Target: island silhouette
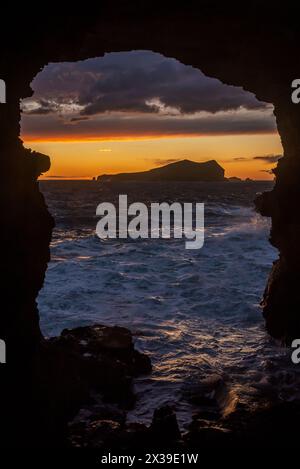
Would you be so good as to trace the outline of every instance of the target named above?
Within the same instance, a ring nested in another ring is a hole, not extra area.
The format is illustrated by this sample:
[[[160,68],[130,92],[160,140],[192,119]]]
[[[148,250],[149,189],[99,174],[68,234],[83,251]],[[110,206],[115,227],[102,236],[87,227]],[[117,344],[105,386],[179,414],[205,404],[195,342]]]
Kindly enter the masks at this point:
[[[209,182],[226,181],[224,168],[219,165],[217,161],[213,160],[199,163],[186,159],[174,162],[158,168],[154,168],[147,171],[115,174],[105,174],[98,176],[97,181],[103,182],[118,181],[200,181]]]

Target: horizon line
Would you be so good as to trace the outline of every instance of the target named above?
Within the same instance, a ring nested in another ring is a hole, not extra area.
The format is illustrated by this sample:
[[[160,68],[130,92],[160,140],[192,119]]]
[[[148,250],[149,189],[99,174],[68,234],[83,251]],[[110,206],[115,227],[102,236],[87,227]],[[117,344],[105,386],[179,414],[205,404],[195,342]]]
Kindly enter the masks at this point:
[[[79,143],[104,142],[114,142],[135,141],[139,140],[142,141],[158,139],[192,138],[222,137],[228,137],[246,135],[244,136],[255,135],[268,135],[277,134],[277,130],[272,130],[268,131],[264,130],[263,131],[235,132],[231,133],[225,132],[219,132],[196,134],[183,134],[179,133],[173,134],[156,134],[129,136],[93,136],[86,136],[81,138],[59,137],[52,136],[48,137],[34,137],[27,135],[20,135],[20,139],[25,143]]]
[[[102,175],[98,175],[96,176],[91,176],[65,177],[61,177],[41,176],[37,179],[40,181],[65,181],[67,180],[72,181],[78,180],[91,181],[96,181],[98,176]],[[271,182],[275,179],[263,179],[249,178],[251,177],[247,178],[252,181],[259,182]],[[225,176],[225,181],[192,181],[192,182],[225,182],[230,179],[235,177],[235,176],[227,178]],[[235,181],[238,182],[248,182],[246,177],[245,179],[240,178],[239,177],[240,181]],[[175,181],[164,181],[168,183],[171,182],[177,182]],[[148,181],[151,182],[159,182],[157,181]],[[114,175],[120,174],[122,173],[117,173]],[[128,182],[133,182],[131,181],[125,181]],[[190,180],[186,182],[191,182]]]

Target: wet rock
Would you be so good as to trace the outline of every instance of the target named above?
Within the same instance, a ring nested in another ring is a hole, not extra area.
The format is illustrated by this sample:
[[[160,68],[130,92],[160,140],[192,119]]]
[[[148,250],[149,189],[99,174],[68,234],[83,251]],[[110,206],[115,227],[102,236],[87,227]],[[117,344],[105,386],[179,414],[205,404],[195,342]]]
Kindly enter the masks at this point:
[[[217,408],[210,408],[212,407],[201,410],[199,413],[196,414],[200,417],[198,418],[200,418],[207,421],[216,421],[220,419],[221,418],[221,414],[219,409]]]
[[[175,412],[174,412],[170,406],[164,406],[154,411],[153,418],[150,429],[153,437],[158,441],[163,442],[180,440],[181,436]]]
[[[126,418],[126,413],[122,408],[121,410],[117,404],[112,404],[104,403],[101,396],[97,395],[98,396],[94,396],[95,402],[88,404],[81,408],[75,417],[72,421],[72,425],[81,424],[87,425],[94,420],[112,420],[118,423],[122,426],[126,425],[125,424]]]
[[[97,327],[79,328],[72,331],[65,331],[60,337],[41,341],[34,356],[30,360],[24,361],[22,370],[18,374],[12,366],[8,370],[14,379],[7,375],[7,389],[2,388],[3,403],[8,398],[14,402],[14,411],[19,417],[20,422],[17,427],[12,424],[16,421],[10,417],[11,407],[7,406],[2,409],[1,417],[6,420],[5,431],[7,441],[12,440],[12,434],[26,447],[65,446],[69,432],[68,423],[73,420],[81,409],[81,417],[73,422],[78,431],[74,433],[74,445],[79,446],[87,427],[93,420],[112,420],[122,427],[126,418],[122,409],[132,407],[135,401],[135,396],[132,387],[134,376],[151,369],[150,361],[134,349],[131,334],[128,330],[100,326],[102,334]],[[119,407],[118,412],[104,400],[114,402]],[[97,391],[102,397],[102,402],[97,398]],[[105,339],[101,342],[101,336]],[[20,399],[20,388],[22,391]]]
[[[298,286],[300,281],[300,276],[297,265],[289,266],[282,255],[279,260],[275,261],[269,276],[267,285],[264,292],[264,296],[261,305],[263,309],[263,314],[265,319],[267,331],[275,338],[280,340],[283,344],[290,345],[294,338],[300,337],[300,328],[299,313],[300,295]],[[282,311],[285,311],[285,319],[282,318]],[[298,234],[295,228],[294,233]]]
[[[232,439],[233,435],[230,429],[227,428],[223,425],[211,422],[211,421],[199,418],[195,418],[190,426],[188,432],[185,436],[184,441],[186,446],[194,448],[204,449],[208,447],[218,447],[216,448],[228,447]]]
[[[257,195],[254,201],[256,210],[259,213],[263,216],[267,217],[271,217],[274,210],[274,201],[273,192],[269,191],[271,192],[266,192],[258,194]]]
[[[124,427],[126,419],[126,413],[119,408],[117,404],[108,404],[103,402],[102,396],[98,395],[93,395],[92,398],[93,402],[82,407],[72,421],[69,422],[68,427],[68,434],[67,438],[68,442],[71,447],[80,447],[103,448],[108,445],[112,445],[115,440],[120,438],[120,431]]]
[[[119,439],[121,427],[120,423],[113,420],[93,420],[85,425],[81,423],[76,425],[74,423],[70,428],[70,435],[69,440],[71,447],[90,448],[95,448],[102,449],[109,448],[113,446],[115,441]]]
[[[94,354],[96,354],[104,351],[118,354],[124,352],[132,351],[133,347],[132,335],[130,331],[124,327],[112,326],[108,327],[103,325],[97,324],[92,326],[80,327],[71,330],[67,329],[63,330],[59,339],[63,339],[67,342],[72,344],[72,346],[82,353],[88,352]]]
[[[124,453],[131,452],[136,454],[137,450],[146,452],[147,448],[151,445],[151,436],[149,430],[144,424],[134,423],[127,425],[123,424],[112,419],[96,419],[88,422],[80,421],[75,421],[70,424],[68,441],[70,447],[85,448],[96,448],[106,452],[113,451],[116,453]]]
[[[214,406],[218,407],[218,396],[226,385],[222,377],[216,374],[215,374],[203,379],[197,383],[190,385],[188,389],[185,390],[185,396],[189,402],[196,405],[205,406]]]
[[[81,355],[86,358],[94,358],[98,359],[102,357],[113,358],[127,365],[129,374],[134,375],[138,375],[151,372],[152,368],[150,359],[144,354],[137,351],[134,347],[131,331],[123,327],[113,326],[105,326],[96,324],[92,326],[80,327],[71,330],[67,329],[64,330],[58,340],[65,345],[70,347]]]
[[[266,448],[293,448],[297,446],[298,442],[298,424],[300,416],[300,401],[295,402],[284,402],[266,405],[261,408],[251,410],[247,409],[242,409],[235,413],[227,420],[226,425],[230,428],[233,433],[235,443],[242,447],[253,448],[261,447]]]
[[[105,450],[122,451],[131,451],[136,452],[136,448],[142,448],[146,449],[152,439],[149,430],[145,425],[137,423],[126,424],[126,413],[115,404],[110,404],[104,403],[100,395],[94,395],[94,402],[83,407],[80,410],[73,420],[68,424],[68,442],[70,447],[85,448],[96,448]]]
[[[105,398],[110,401],[116,401],[126,407],[131,407],[134,402],[134,395],[132,391],[132,382],[134,376],[151,372],[151,363],[149,358],[143,354],[135,350],[131,333],[128,329],[120,327],[111,327],[100,325],[81,327],[70,330],[67,329],[63,331],[60,337],[51,340],[52,345],[60,348],[67,352],[71,352],[76,355],[81,364],[82,374],[90,389],[102,393]]]
[[[238,398],[234,391],[229,387],[222,376],[217,374],[213,374],[192,385],[185,389],[184,396],[188,401],[199,408],[199,410],[196,415],[199,420],[209,422],[209,428],[213,422],[217,422],[227,417],[236,410],[238,403]]]
[[[170,448],[176,448],[176,450],[182,448],[182,440],[175,413],[169,406],[162,407],[154,411],[153,420],[151,426],[147,428],[144,424],[136,423],[132,423],[126,424],[125,420],[116,419],[117,414],[112,413],[103,419],[105,413],[97,413],[96,407],[92,406],[87,414],[86,409],[80,411],[76,418],[69,424],[69,442],[72,447],[81,447],[105,449],[105,451],[112,450],[123,453],[130,452],[136,454],[137,450],[143,453]]]
[[[149,429],[146,425],[138,423],[130,423],[124,427],[121,433],[120,438],[115,447],[116,449],[126,453],[127,452],[137,454],[137,451],[142,454],[148,452],[151,447],[155,447],[152,444],[151,433]]]
[[[88,443],[88,448],[103,448],[112,446],[113,441],[117,439],[119,435],[121,428],[120,424],[112,420],[98,420],[90,423],[87,427],[86,432],[86,436]]]

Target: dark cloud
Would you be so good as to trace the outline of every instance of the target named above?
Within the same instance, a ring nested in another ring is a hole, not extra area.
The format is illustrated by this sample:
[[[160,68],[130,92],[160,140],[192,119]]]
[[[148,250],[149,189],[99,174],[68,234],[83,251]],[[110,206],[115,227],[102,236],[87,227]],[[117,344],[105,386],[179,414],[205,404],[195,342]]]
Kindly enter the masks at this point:
[[[278,162],[279,159],[283,157],[282,153],[277,155],[273,154],[267,154],[269,155],[264,155],[249,157],[235,157],[230,160],[233,162],[238,162],[251,161],[256,160],[261,161],[267,164],[272,164]],[[270,171],[268,170],[262,170],[265,171]]]
[[[260,170],[260,172],[269,174],[274,175],[274,171],[271,169],[267,170]]]
[[[45,99],[40,98],[34,101],[28,100],[28,105],[25,109],[26,114],[33,115],[44,115],[57,112],[58,110],[58,104],[55,102]]]
[[[79,117],[74,117],[70,119],[70,122],[80,122],[86,120],[88,120],[88,117],[81,116]]]
[[[283,156],[282,154],[276,155],[270,154],[272,155],[268,155],[256,156],[252,159],[256,160],[260,160],[268,164],[272,164],[278,162],[278,160],[282,158]]]
[[[276,128],[275,123],[267,114],[257,111],[250,115],[242,115],[212,114],[185,119],[177,116],[156,116],[150,115],[127,116],[108,114],[95,117],[91,120],[85,120],[77,123],[62,119],[56,115],[41,116],[33,115],[27,116],[22,122],[22,135],[26,138],[63,138],[67,136],[71,138],[109,139],[109,138],[146,137],[161,136],[165,137],[191,135],[191,136],[237,134],[273,133]]]
[[[150,161],[156,166],[161,166],[173,163],[178,161],[182,159],[182,158],[173,158],[168,159],[154,159]],[[149,161],[149,159],[146,160]]]
[[[35,91],[35,98],[38,106],[34,112],[52,109],[54,112],[65,104],[77,104],[82,107],[81,114],[92,115],[109,111],[158,113],[163,112],[167,113],[175,110],[184,114],[189,114],[201,111],[215,112],[238,109],[242,107],[249,109],[261,109],[266,107],[265,103],[259,102],[252,93],[245,92],[242,88],[224,85],[219,80],[206,77],[200,70],[182,64],[174,59],[168,58],[156,53],[145,51],[131,51],[133,52],[107,54],[101,58],[87,60],[75,63],[50,64],[37,76],[32,85]]]
[[[45,178],[48,179],[73,179],[77,178],[78,179],[85,178],[88,176],[81,176],[75,175],[77,176],[63,175],[47,175],[46,173]]]
[[[69,176],[57,175],[47,175],[46,177],[50,179],[54,178],[55,179],[65,179]]]
[[[248,161],[252,159],[253,158],[239,157],[235,157],[230,161],[237,162],[243,162],[248,160]]]

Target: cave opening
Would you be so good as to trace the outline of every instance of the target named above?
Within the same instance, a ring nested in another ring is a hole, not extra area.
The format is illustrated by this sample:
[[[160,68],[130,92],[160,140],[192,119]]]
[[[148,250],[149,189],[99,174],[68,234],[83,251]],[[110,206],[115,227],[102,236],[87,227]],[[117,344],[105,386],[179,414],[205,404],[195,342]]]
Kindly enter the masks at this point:
[[[6,16],[8,28],[1,28],[3,51],[0,57],[2,78],[6,86],[6,103],[0,105],[2,173],[3,228],[1,232],[3,249],[2,258],[4,278],[1,284],[2,310],[0,325],[0,338],[5,341],[9,366],[2,366],[1,441],[9,446],[61,446],[62,429],[78,411],[85,398],[86,373],[88,366],[82,367],[82,357],[71,347],[66,347],[66,336],[46,342],[41,334],[36,299],[44,283],[44,276],[49,260],[49,246],[53,222],[40,191],[47,181],[36,182],[37,175],[49,169],[49,159],[25,148],[20,140],[20,100],[31,95],[30,81],[48,63],[74,62],[120,50],[153,50],[201,70],[207,75],[254,93],[260,100],[273,104],[284,155],[277,165],[275,186],[255,199],[258,212],[271,219],[270,241],[280,255],[271,270],[263,300],[264,323],[269,334],[287,345],[300,336],[299,305],[299,221],[298,202],[300,195],[299,175],[300,171],[299,107],[291,99],[291,83],[300,76],[299,65],[295,60],[299,34],[296,15],[289,15],[289,9],[276,4],[271,8],[255,1],[242,5],[227,1],[226,6],[212,2],[201,2],[201,8],[179,5],[162,5],[158,8],[139,2],[100,5],[93,10],[93,15],[72,14],[46,15],[31,28],[32,17],[21,15]],[[193,361],[195,350],[202,353],[203,366],[209,372],[212,364],[221,372],[225,369],[231,382],[243,372],[246,385],[248,375],[257,386],[250,386],[254,402],[271,405],[266,412],[244,413],[244,400],[232,420],[233,439],[219,428],[220,420],[212,416],[218,427],[204,427],[200,415],[188,437],[198,448],[227,446],[234,448],[242,441],[249,448],[263,445],[277,447],[296,445],[298,401],[290,398],[298,388],[297,368],[290,369],[291,357],[286,361],[273,360],[274,347],[254,324],[241,329],[239,319],[235,322],[214,311],[226,323],[239,346],[243,343],[240,355],[245,357],[244,370],[236,355],[231,354],[230,334],[224,337],[219,320],[209,336],[206,327],[212,313],[195,332],[202,341],[192,342],[179,315],[180,332],[175,335],[172,327],[162,341],[164,345],[180,336],[187,343],[185,360],[181,362],[183,372]],[[241,270],[238,262],[233,270],[223,270],[223,277],[246,279],[245,286],[249,285],[248,264]],[[168,385],[165,378],[169,355],[164,354],[165,367],[160,377],[153,375],[159,390]],[[229,291],[218,276],[217,286],[211,293],[210,299]],[[187,297],[209,278],[202,262],[203,275],[188,292]],[[252,259],[264,258],[264,249],[252,252]],[[244,289],[243,304],[252,300],[251,291]],[[163,417],[171,417],[166,411],[156,413],[156,424]],[[231,358],[231,367],[223,366],[222,356]],[[240,298],[236,288],[230,291],[240,305]],[[246,223],[244,240],[249,239],[251,231]],[[46,283],[50,272],[58,268],[52,263],[47,273]],[[177,388],[179,396],[187,395],[184,388]],[[245,246],[240,252],[242,260],[248,251]],[[214,343],[214,353],[207,347],[206,336],[210,345]],[[215,265],[221,273],[225,265],[221,263]],[[64,276],[65,291],[71,286]],[[94,391],[95,382],[89,380],[90,390]],[[222,251],[218,257],[221,262],[226,254]],[[158,335],[153,330],[148,336],[154,338]],[[42,317],[42,329],[47,335],[52,333],[45,330]],[[257,356],[267,358],[259,364]],[[262,327],[261,318],[257,309],[257,318]],[[132,437],[139,442],[139,432]],[[143,348],[142,335],[137,338]],[[58,185],[65,181],[49,181]],[[239,243],[234,233],[235,247]],[[237,306],[230,303],[231,312]],[[195,363],[195,369],[199,372],[199,363]],[[153,101],[157,108],[162,102]],[[146,438],[153,433],[146,430]],[[265,151],[255,156],[266,156]]]
[[[253,201],[257,193],[270,190],[273,184],[272,167],[283,154],[271,105],[257,100],[253,94],[206,76],[198,69],[151,51],[132,51],[106,54],[102,57],[78,62],[49,63],[32,82],[33,96],[22,101],[21,136],[26,147],[51,157],[51,169],[40,178],[39,185],[56,223],[51,244],[51,259],[38,300],[42,331],[47,336],[58,335],[62,329],[97,323],[116,324],[128,327],[134,332],[139,348],[149,354],[155,365],[152,380],[141,379],[137,386],[140,396],[147,396],[147,402],[141,397],[132,418],[136,420],[150,421],[154,407],[177,401],[180,421],[185,422],[186,399],[180,405],[178,395],[188,393],[187,384],[211,373],[230,374],[235,388],[242,387],[246,390],[258,364],[267,356],[263,353],[256,357],[258,349],[269,352],[259,305],[268,273],[276,254],[266,238],[271,224],[254,211]],[[204,202],[206,206],[206,231],[204,248],[193,254],[177,242],[168,240],[154,242],[122,240],[99,241],[95,235],[97,204],[103,201],[113,201],[119,193],[126,193],[131,201],[171,200]],[[180,161],[186,159],[199,162],[215,159],[225,170],[226,182],[178,183],[154,184],[122,182],[110,185],[97,180],[98,175],[144,171]],[[248,379],[244,375],[246,366]]]

